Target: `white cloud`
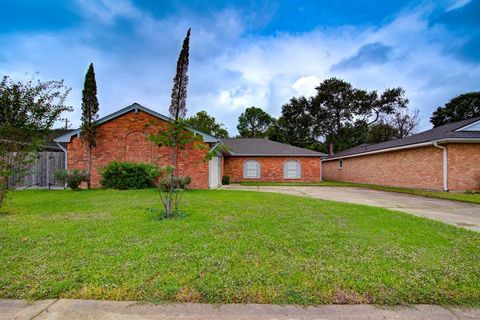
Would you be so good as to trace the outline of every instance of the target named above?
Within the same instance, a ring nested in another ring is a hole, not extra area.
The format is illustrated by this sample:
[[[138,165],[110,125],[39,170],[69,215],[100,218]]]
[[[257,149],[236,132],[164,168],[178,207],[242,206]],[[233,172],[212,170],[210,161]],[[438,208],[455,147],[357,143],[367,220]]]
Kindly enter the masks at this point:
[[[472,1],[470,0],[453,0],[451,4],[447,9],[447,11],[449,11],[453,10],[458,9],[466,5]]]
[[[321,80],[318,77],[314,76],[308,76],[306,77],[302,77],[297,80],[292,86],[292,87],[297,93],[297,95],[304,96],[311,96],[315,94],[315,89],[319,84]]]

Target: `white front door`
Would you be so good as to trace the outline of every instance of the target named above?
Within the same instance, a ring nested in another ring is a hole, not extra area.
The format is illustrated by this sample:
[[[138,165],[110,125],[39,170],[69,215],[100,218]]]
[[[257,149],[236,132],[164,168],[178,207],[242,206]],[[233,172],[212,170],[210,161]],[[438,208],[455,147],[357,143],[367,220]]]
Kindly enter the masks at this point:
[[[220,161],[219,157],[213,157],[209,162],[209,188],[212,189],[218,188],[220,185]]]

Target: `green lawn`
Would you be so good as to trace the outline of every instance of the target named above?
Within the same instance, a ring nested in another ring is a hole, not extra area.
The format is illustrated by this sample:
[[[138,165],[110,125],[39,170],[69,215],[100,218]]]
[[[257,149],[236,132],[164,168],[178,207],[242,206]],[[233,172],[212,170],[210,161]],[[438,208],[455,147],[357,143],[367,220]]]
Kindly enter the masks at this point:
[[[395,187],[382,186],[367,184],[363,184],[347,182],[333,181],[323,181],[321,182],[315,182],[311,183],[307,182],[240,182],[239,185],[250,186],[322,186],[345,187],[361,187],[384,191],[402,193],[427,197],[458,201],[480,204],[480,193],[472,194],[453,192],[433,191]]]
[[[125,191],[97,190],[76,192],[75,191],[11,191],[6,205],[0,212],[0,298],[69,298],[227,303],[242,302],[289,304],[364,303],[394,304],[401,303],[424,303],[480,305],[480,234],[422,218],[378,208],[331,202],[277,194],[234,191],[191,191],[186,193],[184,204],[185,217],[179,220],[156,220],[153,207],[159,207],[155,190]]]

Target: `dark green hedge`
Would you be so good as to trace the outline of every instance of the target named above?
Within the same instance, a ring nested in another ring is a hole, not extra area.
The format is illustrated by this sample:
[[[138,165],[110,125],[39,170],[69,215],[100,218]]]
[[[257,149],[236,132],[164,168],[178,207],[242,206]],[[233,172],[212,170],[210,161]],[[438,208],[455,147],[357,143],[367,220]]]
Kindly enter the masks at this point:
[[[122,190],[129,189],[139,189],[148,188],[153,186],[153,180],[160,175],[158,167],[152,164],[144,163],[122,162],[113,161],[101,170],[102,177],[100,182],[104,188],[118,189]]]

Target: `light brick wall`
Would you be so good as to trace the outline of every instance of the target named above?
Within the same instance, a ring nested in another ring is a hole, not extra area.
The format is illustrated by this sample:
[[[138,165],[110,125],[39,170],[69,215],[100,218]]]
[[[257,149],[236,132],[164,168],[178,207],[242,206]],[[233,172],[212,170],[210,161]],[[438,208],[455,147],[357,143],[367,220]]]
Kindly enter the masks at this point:
[[[146,139],[148,134],[165,127],[168,123],[142,111],[136,113],[133,111],[100,125],[97,129],[97,145],[92,152],[92,187],[101,187],[99,169],[105,166],[112,161],[130,161],[153,162],[160,166],[169,164],[170,158],[170,150],[164,147],[159,148]],[[186,150],[181,150],[178,163],[180,175],[192,177],[191,188],[208,188],[208,161],[202,161],[208,151],[208,143],[205,148],[199,149],[189,146]],[[87,146],[77,137],[73,137],[71,141],[67,146],[68,152],[68,169],[87,169]],[[151,127],[146,127],[148,123],[155,123]]]
[[[480,144],[448,144],[448,186],[450,190],[480,190]]]
[[[327,161],[322,162],[323,179],[327,180],[342,181],[402,187],[439,190],[443,190],[443,157],[442,150],[431,146],[376,154],[343,159],[343,169],[339,169],[339,160]],[[480,144],[452,144],[447,146],[448,150],[448,185],[451,191],[480,189]]]
[[[225,157],[224,162],[224,175],[230,176],[232,182],[251,181],[278,182],[292,182],[296,181],[309,182],[318,182],[321,178],[321,172],[320,157]],[[302,174],[301,179],[284,179],[284,163],[288,160],[296,160],[300,162],[302,167]],[[246,160],[256,160],[260,163],[261,169],[261,175],[260,179],[249,179],[243,178],[243,167]]]

